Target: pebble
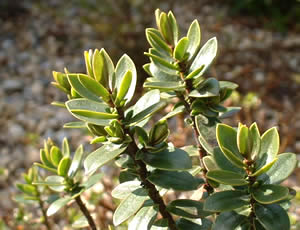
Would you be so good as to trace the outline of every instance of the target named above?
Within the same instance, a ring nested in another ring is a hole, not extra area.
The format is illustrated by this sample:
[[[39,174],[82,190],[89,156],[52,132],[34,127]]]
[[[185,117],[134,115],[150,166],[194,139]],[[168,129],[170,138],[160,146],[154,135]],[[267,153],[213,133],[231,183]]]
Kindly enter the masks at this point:
[[[5,80],[2,84],[3,89],[7,92],[12,92],[21,91],[24,86],[22,82],[18,80],[12,79],[7,79],[9,80]]]

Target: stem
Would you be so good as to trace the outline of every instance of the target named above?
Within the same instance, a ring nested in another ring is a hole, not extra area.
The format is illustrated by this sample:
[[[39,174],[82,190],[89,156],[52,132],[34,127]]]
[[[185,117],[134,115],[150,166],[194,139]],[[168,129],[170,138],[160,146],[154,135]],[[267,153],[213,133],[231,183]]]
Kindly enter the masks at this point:
[[[96,224],[95,223],[93,219],[85,205],[82,201],[80,197],[81,196],[79,196],[75,198],[75,200],[79,207],[82,213],[83,213],[87,220],[91,229],[93,230],[97,230]]]
[[[39,198],[39,205],[42,212],[43,218],[43,222],[47,229],[47,230],[51,230],[51,226],[49,222],[48,217],[46,213],[46,210],[44,206],[44,202]]]
[[[256,202],[254,198],[253,198],[251,194],[250,195],[250,201],[251,211],[249,215],[250,222],[251,226],[250,225],[250,230],[255,230],[255,220],[256,216],[254,212],[254,206]],[[247,165],[248,166],[246,171],[249,178],[249,191],[253,185],[256,181],[256,177],[253,177],[249,176],[252,172],[251,165],[252,167],[253,163],[252,161],[246,161]]]

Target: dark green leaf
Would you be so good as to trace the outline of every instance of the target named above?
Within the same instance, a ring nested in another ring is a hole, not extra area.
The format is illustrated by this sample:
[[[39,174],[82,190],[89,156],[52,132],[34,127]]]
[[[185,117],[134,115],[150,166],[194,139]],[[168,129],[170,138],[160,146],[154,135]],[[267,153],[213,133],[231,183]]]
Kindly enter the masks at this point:
[[[248,127],[239,123],[239,125],[237,133],[237,143],[239,151],[241,154],[245,154],[251,151],[250,149],[249,151],[248,140],[248,131],[249,133]]]
[[[134,191],[121,202],[114,213],[113,218],[113,222],[115,226],[117,226],[125,221],[137,212],[141,207],[145,201],[148,197],[147,195],[147,191],[141,188],[138,189]]]
[[[192,168],[192,164],[191,160],[186,152],[182,150],[177,148],[173,149],[168,148],[160,152],[155,153],[143,152],[141,155],[141,159],[147,164],[155,168],[166,170],[184,170]]]
[[[212,223],[210,220],[206,219],[190,219],[180,218],[176,223],[177,226],[179,230],[210,230],[212,225]]]
[[[206,80],[199,86],[197,90],[193,90],[189,95],[190,97],[205,98],[210,97],[214,97],[219,95],[219,91],[220,89],[218,80],[217,80],[214,78],[209,78]]]
[[[211,195],[207,198],[204,204],[204,210],[215,212],[220,212],[233,210],[249,204],[250,200],[249,196],[243,191],[224,191],[222,192],[218,192]]]
[[[254,209],[255,214],[258,220],[261,224],[266,230],[277,230],[290,229],[290,223],[289,218],[286,212],[283,208],[278,205],[274,204],[268,205],[263,205],[255,204]]]
[[[106,144],[108,145],[104,145],[88,155],[84,162],[84,166],[86,174],[90,174],[92,173],[105,164],[119,155],[126,150],[127,146],[123,147],[121,145],[113,144]]]
[[[243,175],[234,172],[222,170],[212,170],[214,171],[209,171],[206,176],[210,179],[222,184],[237,186],[244,185],[248,184]]]
[[[203,181],[194,177],[189,173],[184,171],[180,172],[176,171],[167,171],[161,170],[155,169],[157,170],[152,171],[148,177],[149,182],[150,181],[154,184],[163,188],[169,189],[173,189],[179,191],[185,191],[196,190],[199,185],[203,183]]]
[[[278,202],[287,198],[289,194],[289,192],[288,188],[278,185],[266,184],[265,185],[261,185],[260,187],[254,189],[254,190],[252,193],[253,196],[256,201],[263,204],[269,204]]]
[[[168,204],[167,209],[170,212],[176,215],[189,218],[203,218],[212,214],[211,212],[205,211],[203,209],[203,202],[198,201],[194,200],[184,199],[179,199],[173,201]]]
[[[217,218],[215,223],[213,226],[213,230],[243,230],[238,227],[241,226],[247,220],[247,216],[241,215],[233,211],[229,211],[231,212],[224,212],[220,214]]]
[[[177,43],[179,34],[178,27],[175,16],[173,14],[171,11],[169,11],[167,17],[168,15],[168,21],[172,31],[173,41],[174,39],[174,44],[176,44]]]

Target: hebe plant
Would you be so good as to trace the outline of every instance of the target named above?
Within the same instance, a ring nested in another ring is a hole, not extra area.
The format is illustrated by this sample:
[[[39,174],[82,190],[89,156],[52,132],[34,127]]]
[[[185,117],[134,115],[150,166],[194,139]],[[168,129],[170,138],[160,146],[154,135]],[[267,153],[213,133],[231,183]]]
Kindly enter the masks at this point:
[[[143,66],[149,77],[143,86],[148,90],[134,105],[131,100],[134,94],[137,80],[135,65],[127,55],[122,56],[115,67],[109,56],[104,49],[84,52],[87,74],[64,72],[53,72],[55,86],[67,94],[69,100],[63,103],[55,101],[53,104],[66,108],[78,121],[65,124],[65,128],[86,128],[94,137],[90,144],[102,143],[102,146],[85,157],[81,145],[76,151],[72,161],[67,141],[63,141],[63,151],[53,144],[46,144],[41,151],[41,163],[35,164],[53,173],[43,180],[36,178],[25,179],[29,186],[46,186],[55,191],[63,193],[63,197],[50,204],[47,215],[53,214],[72,200],[76,201],[92,229],[97,229],[94,221],[80,198],[81,194],[96,183],[103,174],[97,174],[98,169],[112,160],[121,169],[119,177],[120,184],[112,190],[112,196],[122,201],[113,214],[113,223],[115,227],[129,220],[128,229],[132,230],[161,229],[206,229],[225,230],[243,229],[252,230],[256,229],[277,230],[290,229],[290,223],[287,212],[290,202],[294,195],[294,190],[278,185],[291,174],[296,165],[296,156],[292,153],[279,154],[279,136],[276,128],[271,128],[261,135],[255,122],[249,127],[240,123],[237,128],[222,124],[222,120],[239,111],[239,108],[225,107],[223,103],[238,86],[234,83],[206,77],[206,71],[213,61],[217,52],[217,38],[210,39],[200,48],[200,28],[196,19],[191,25],[186,36],[179,39],[179,30],[174,15],[157,10],[155,14],[158,29],[150,28],[146,30],[147,39],[151,47],[146,55],[150,57],[150,63]],[[197,145],[178,148],[168,141],[169,132],[168,119],[185,112],[187,125],[191,125]],[[163,198],[168,190],[181,191],[195,191],[189,199],[177,199],[166,202]],[[145,127],[152,116],[169,104],[173,105],[172,111],[166,114],[149,129]],[[84,172],[87,178],[85,183],[82,177],[76,178],[77,172],[82,171],[81,162],[83,162]],[[23,185],[19,185],[20,190],[27,193]]]

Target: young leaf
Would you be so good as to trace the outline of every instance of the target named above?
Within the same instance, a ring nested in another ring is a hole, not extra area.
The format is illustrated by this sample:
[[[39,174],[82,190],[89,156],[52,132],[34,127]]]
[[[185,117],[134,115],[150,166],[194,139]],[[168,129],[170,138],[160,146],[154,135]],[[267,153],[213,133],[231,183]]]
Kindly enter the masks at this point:
[[[237,133],[237,144],[239,151],[241,154],[245,154],[249,152],[250,152],[248,146],[248,127],[244,125],[240,124],[239,125]]]
[[[188,37],[189,43],[187,49],[187,53],[189,53],[189,56],[188,61],[189,61],[194,57],[196,53],[199,49],[201,38],[201,33],[199,24],[197,20],[194,20],[190,26],[187,35],[187,39]]]
[[[50,168],[55,168],[48,158],[47,159],[46,151],[43,149],[41,149],[40,152],[40,159],[42,163],[46,166]]]
[[[186,49],[187,51],[189,41],[187,37],[184,37],[180,39],[176,46],[174,50],[173,55],[177,60],[182,61],[185,59]]]
[[[173,14],[171,11],[169,11],[167,17],[168,15],[168,21],[170,25],[172,31],[173,41],[174,39],[174,44],[176,44],[177,43],[179,34],[178,27],[175,16]]]
[[[81,145],[76,149],[75,154],[72,161],[70,168],[68,172],[68,176],[71,178],[75,176],[81,165],[83,154],[83,146]]]
[[[208,178],[222,184],[230,185],[235,186],[247,185],[248,184],[247,180],[245,180],[244,176],[240,174],[229,171],[221,170],[212,170],[214,171],[209,171],[207,174],[207,178]]]
[[[159,51],[162,50],[166,53],[169,54],[172,52],[171,48],[169,47],[163,39],[158,31],[152,28],[148,28],[147,30],[146,28],[146,36],[147,40],[151,46]]]
[[[275,158],[274,160],[268,163],[259,169],[257,170],[252,174],[249,176],[256,177],[262,174],[267,172],[275,163],[278,159],[279,158]]]
[[[86,128],[86,123],[84,122],[79,121],[77,122],[69,122],[64,124],[63,128],[77,128],[75,129],[80,128]]]
[[[63,177],[67,177],[70,166],[72,162],[71,158],[68,156],[64,156],[66,157],[63,157],[59,164],[57,168],[57,173],[58,175]]]
[[[84,51],[84,55],[85,59],[86,68],[88,75],[92,77],[93,79],[94,77],[92,67],[92,50],[88,50],[90,51]]]
[[[159,28],[164,38],[167,42],[170,45],[174,46],[174,36],[172,28],[169,22],[168,17],[166,13],[162,12],[160,15],[159,22]]]
[[[141,159],[147,164],[153,167],[158,169],[169,170],[173,171],[176,170],[184,170],[192,168],[192,164],[191,160],[186,152],[180,149],[176,148],[174,150],[166,149],[160,152],[156,153],[151,153],[145,152],[141,153]]]
[[[103,126],[109,125],[110,121],[109,119],[117,118],[119,116],[116,114],[111,114],[106,111],[110,108],[105,104],[92,101],[85,99],[74,99],[66,102],[66,104],[67,108],[72,115],[80,120],[93,124]]]
[[[116,227],[125,221],[137,212],[141,207],[145,201],[148,197],[147,195],[147,191],[141,188],[138,189],[134,191],[121,202],[114,213],[113,218],[113,222]]]
[[[251,155],[251,159],[255,159],[255,158],[260,151],[261,146],[261,142],[260,133],[258,127],[256,123],[254,123],[250,126],[249,131],[249,137],[251,138],[252,142],[252,148]]]
[[[205,168],[209,171],[218,170],[220,169],[212,156],[206,156],[203,158],[203,162],[205,166]]]
[[[205,65],[205,66],[201,72],[195,77],[193,78],[197,78],[203,75],[203,74],[207,69],[214,59],[216,55],[217,51],[217,40],[215,37],[207,41],[198,53],[191,65],[189,72],[190,73],[199,68],[203,65]]]
[[[45,180],[45,181],[46,182],[41,185],[45,185],[49,186],[50,189],[57,192],[63,192],[66,187],[65,182],[64,184],[65,180],[64,177],[53,175],[52,176],[48,176]],[[38,183],[36,184],[40,184],[42,183]]]
[[[52,146],[50,152],[50,156],[52,164],[56,167],[58,166],[60,161],[63,157],[63,155],[58,147],[54,146]]]
[[[30,196],[35,196],[37,195],[37,191],[35,186],[34,185],[24,184],[16,184],[17,188],[24,193]]]
[[[106,87],[107,85],[108,80],[104,73],[105,68],[104,63],[104,59],[102,55],[101,55],[99,50],[97,48],[94,52],[93,57],[93,69],[94,77],[98,84],[98,81],[102,86]]]
[[[121,89],[121,86],[123,78],[128,71],[131,71],[132,75],[132,78],[129,89],[128,90],[125,97],[123,98],[126,99],[125,105],[126,104],[130,101],[134,94],[137,80],[137,75],[135,66],[133,62],[130,58],[130,57],[125,54],[120,59],[117,64],[115,72],[116,80],[116,86],[118,93]]]
[[[267,204],[276,203],[287,198],[289,194],[289,192],[288,188],[278,185],[266,184],[264,185],[259,186],[261,187],[255,188],[255,189],[252,193],[253,196],[256,201],[262,204]]]
[[[266,230],[277,230],[290,229],[290,221],[288,216],[286,212],[283,208],[276,204],[267,205],[263,205],[255,204],[254,209],[255,214],[258,220],[261,224]]]
[[[154,184],[163,188],[169,189],[173,189],[179,191],[185,191],[196,190],[197,188],[203,181],[194,177],[189,173],[184,171],[180,172],[176,171],[167,171],[161,170],[155,169],[157,170],[152,171],[148,177],[148,180],[152,182]]]
[[[123,100],[127,93],[131,85],[132,79],[132,73],[130,70],[126,72],[120,84],[120,87],[117,93],[116,99],[115,102],[117,106],[119,106],[122,100]]]
[[[178,70],[178,67],[175,65],[171,63],[170,63],[163,58],[158,56],[151,53],[147,53],[145,52],[144,54],[149,57],[154,61],[154,63],[156,62],[165,67],[172,70]]]
[[[149,145],[151,145],[153,146],[161,143],[167,139],[169,135],[170,132],[168,128],[168,124],[166,120],[160,120],[152,127],[149,133]]]
[[[207,198],[204,204],[204,210],[215,212],[220,212],[233,210],[249,204],[250,200],[249,196],[244,191],[240,191],[234,190],[236,191],[226,191],[218,192],[213,194]]]
[[[50,216],[56,213],[60,209],[64,206],[68,204],[72,199],[71,197],[63,197],[65,198],[61,198],[57,200],[52,203],[51,204],[48,209],[47,212],[47,216]]]
[[[84,162],[85,173],[87,174],[91,174],[99,168],[122,153],[123,152],[124,152],[127,147],[122,147],[121,145],[111,144],[106,144],[108,145],[104,145],[88,155]]]
[[[63,139],[62,150],[63,157],[64,156],[70,156],[70,149],[68,141],[66,137]]]
[[[152,223],[155,219],[157,215],[157,211],[155,210],[153,206],[147,206],[141,208],[130,222],[128,228],[128,230],[134,230],[149,229]]]
[[[229,211],[231,212],[224,212],[219,215],[218,216],[214,225],[213,226],[213,230],[237,230],[241,228],[237,228],[241,225],[247,220],[247,216],[238,214],[234,211]]]

